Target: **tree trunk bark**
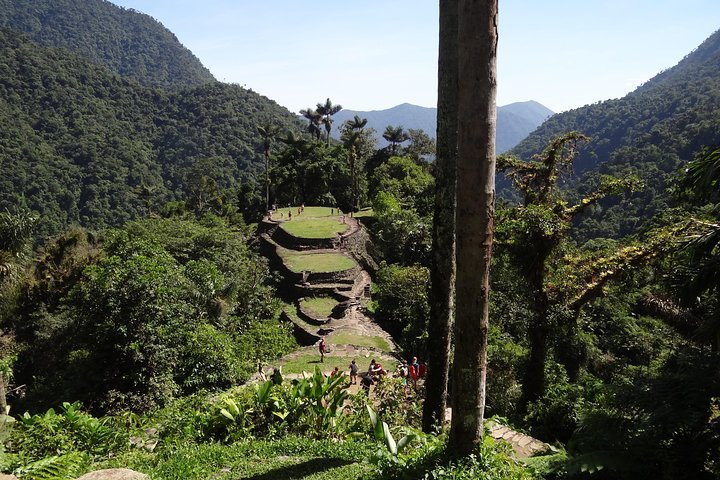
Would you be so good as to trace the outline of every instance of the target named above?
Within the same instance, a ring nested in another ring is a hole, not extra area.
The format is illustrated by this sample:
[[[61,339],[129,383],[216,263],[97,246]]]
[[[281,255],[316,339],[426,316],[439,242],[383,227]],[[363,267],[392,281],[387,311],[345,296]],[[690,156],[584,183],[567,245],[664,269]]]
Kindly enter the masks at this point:
[[[547,356],[547,349],[548,327],[544,316],[536,316],[533,320],[532,324],[528,327],[528,337],[530,345],[530,351],[522,388],[521,410],[527,411],[528,403],[536,400],[542,396],[546,387],[545,363]]]
[[[7,415],[7,394],[6,389],[5,374],[0,372],[0,415]]]
[[[433,227],[433,263],[431,271],[431,299],[428,329],[428,365],[422,429],[429,434],[436,425],[442,427],[446,421],[447,390],[449,371],[451,340],[451,328],[453,321],[455,272],[455,232],[457,140],[457,56],[457,0],[440,0],[438,80],[437,141],[435,168],[436,182]]]
[[[265,161],[266,185],[266,214],[270,211],[269,194],[269,155],[266,151],[265,157]]]
[[[486,378],[490,264],[494,231],[495,174],[496,100],[496,61],[498,38],[498,0],[460,0],[458,14],[458,138],[456,244],[457,254],[455,345],[452,398],[453,412],[449,443],[450,451],[459,455],[467,455],[476,451],[482,439]]]
[[[528,280],[533,295],[532,304],[533,318],[528,319],[528,341],[530,349],[527,365],[522,385],[522,393],[520,405],[521,411],[525,412],[529,403],[538,399],[544,394],[546,386],[546,377],[545,366],[548,350],[548,338],[550,329],[549,322],[549,312],[550,302],[544,288],[544,280],[547,276],[546,262],[556,244],[540,236],[531,237],[529,244],[534,247],[534,261],[528,264],[525,270],[525,276]]]

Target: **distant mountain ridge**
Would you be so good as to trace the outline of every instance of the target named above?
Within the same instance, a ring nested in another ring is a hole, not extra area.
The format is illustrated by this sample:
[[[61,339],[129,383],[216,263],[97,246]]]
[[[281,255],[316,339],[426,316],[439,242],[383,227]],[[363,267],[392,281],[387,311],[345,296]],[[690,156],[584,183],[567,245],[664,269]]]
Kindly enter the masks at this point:
[[[38,43],[46,46],[65,48],[96,63],[102,64],[123,77],[131,78],[143,85],[174,90],[215,81],[214,77],[191,52],[180,43],[174,34],[153,18],[131,9],[125,9],[104,0],[0,0],[0,27],[9,28],[20,31]]]
[[[669,207],[673,203],[667,192],[668,180],[703,148],[720,144],[720,31],[713,34],[675,66],[658,74],[623,98],[601,102],[555,115],[513,149],[512,153],[526,159],[545,148],[550,139],[562,133],[575,130],[592,137],[591,142],[581,150],[575,165],[575,172],[580,175],[570,182],[580,192],[590,192],[601,174],[638,174],[645,180],[646,188],[641,192],[620,202],[616,199],[603,201],[597,211],[606,219],[602,221],[596,216],[585,221],[586,237],[623,235],[633,230],[634,226]]]
[[[406,129],[421,129],[434,139],[436,131],[436,108],[424,107],[404,103],[388,109],[375,111],[342,110],[333,117],[334,121],[333,135],[339,139],[341,124],[357,115],[368,120],[368,126],[376,130],[380,144],[384,144],[382,133],[388,125],[401,126]],[[544,121],[554,113],[536,101],[528,101],[515,103],[498,107],[497,112],[498,117],[496,147],[499,153],[509,150],[534,130]]]

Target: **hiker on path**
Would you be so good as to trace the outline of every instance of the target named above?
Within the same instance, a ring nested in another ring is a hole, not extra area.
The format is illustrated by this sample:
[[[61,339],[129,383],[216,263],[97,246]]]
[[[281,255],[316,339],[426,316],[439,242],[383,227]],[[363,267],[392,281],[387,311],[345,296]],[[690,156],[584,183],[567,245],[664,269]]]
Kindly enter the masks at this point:
[[[411,363],[408,367],[408,376],[410,379],[412,383],[414,389],[417,390],[418,369],[416,368],[415,364]]]
[[[291,220],[292,218],[292,212],[290,209],[288,212],[288,220]]]
[[[354,358],[349,366],[350,372],[350,384],[352,385],[356,385],[357,383],[358,367]]]
[[[413,356],[412,359],[408,364],[413,366],[414,367],[415,367],[416,372],[419,372],[420,365],[416,356]]]
[[[372,376],[368,373],[362,376],[361,383],[362,388],[369,397],[370,392],[370,388],[374,383]]]
[[[375,359],[372,359],[369,367],[368,372],[370,375],[377,376],[381,376],[386,374],[381,364],[375,361]]]
[[[318,346],[320,355],[321,357],[321,363],[324,363],[324,358],[326,351],[326,345],[325,338],[321,336],[320,342]]]

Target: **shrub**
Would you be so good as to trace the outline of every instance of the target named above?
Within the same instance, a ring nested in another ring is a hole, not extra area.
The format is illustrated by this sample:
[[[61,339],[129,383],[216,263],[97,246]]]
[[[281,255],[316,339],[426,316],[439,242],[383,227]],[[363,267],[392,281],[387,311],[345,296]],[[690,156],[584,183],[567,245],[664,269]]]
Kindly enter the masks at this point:
[[[125,449],[129,443],[128,433],[114,424],[111,417],[96,418],[82,411],[81,404],[64,402],[58,414],[52,407],[43,414],[37,414],[33,415],[26,413],[18,420],[13,437],[12,446],[14,451],[29,459],[38,460],[47,457],[67,454],[74,452],[82,452],[94,455],[103,455]]]

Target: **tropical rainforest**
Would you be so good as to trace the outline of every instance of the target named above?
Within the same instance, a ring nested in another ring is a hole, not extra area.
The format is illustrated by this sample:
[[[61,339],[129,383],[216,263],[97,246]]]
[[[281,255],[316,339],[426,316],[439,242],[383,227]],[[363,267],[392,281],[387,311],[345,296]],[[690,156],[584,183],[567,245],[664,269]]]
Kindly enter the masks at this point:
[[[513,150],[497,157],[499,199],[492,266],[486,417],[547,444],[544,454],[521,459],[508,445],[486,434],[476,456],[457,458],[447,449],[444,428],[421,429],[422,384],[414,398],[401,378],[382,380],[369,396],[347,394],[344,377],[324,376],[320,369],[290,382],[258,380],[258,368],[290,358],[301,342],[283,314],[289,295],[259,248],[256,225],[274,207],[322,205],[359,217],[369,237],[364,252],[373,283],[369,314],[392,336],[399,358],[429,357],[433,228],[437,187],[434,143],[426,133],[389,125],[381,134],[388,146],[377,147],[376,134],[359,115],[340,124],[340,139],[330,136],[340,106],[329,99],[308,99],[310,107],[295,115],[252,90],[219,82],[156,20],[102,1],[27,2],[0,0],[0,197],[0,469],[21,478],[72,478],[100,468],[130,467],[156,478],[295,478],[720,479],[720,195],[720,110],[720,31],[671,69],[661,73],[627,96],[554,115]]]

